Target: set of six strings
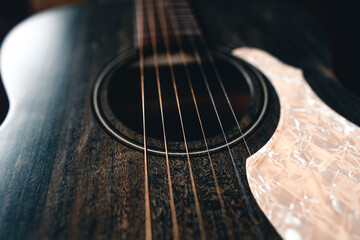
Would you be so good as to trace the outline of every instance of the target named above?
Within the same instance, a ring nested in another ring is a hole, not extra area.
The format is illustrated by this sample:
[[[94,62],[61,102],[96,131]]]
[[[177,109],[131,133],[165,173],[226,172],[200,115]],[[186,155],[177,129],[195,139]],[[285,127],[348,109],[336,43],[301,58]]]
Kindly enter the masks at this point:
[[[187,140],[182,117],[182,113],[179,98],[175,76],[172,56],[170,48],[170,36],[168,30],[168,24],[166,20],[166,10],[173,13],[169,15],[176,18],[174,7],[176,4],[170,1],[158,0],[136,0],[137,36],[139,51],[139,58],[142,104],[144,152],[145,180],[145,213],[146,239],[152,239],[150,201],[148,174],[148,161],[146,128],[145,105],[144,54],[144,33],[145,15],[147,15],[147,21],[150,32],[150,39],[153,50],[153,58],[155,70],[158,93],[163,134],[170,199],[170,206],[172,221],[174,239],[180,239],[173,193],[168,150],[161,90],[161,84],[159,70],[159,64],[157,44],[155,13],[155,4],[159,17],[160,26],[165,46],[166,56],[170,70],[182,132],[190,176],[191,184],[194,196],[195,208],[198,221],[201,239],[205,239],[205,231],[192,169]],[[242,181],[226,136],[205,72],[201,58],[195,42],[193,29],[200,32],[193,20],[186,23],[185,34],[188,38],[194,52],[195,59],[198,64],[218,121],[230,156],[251,221],[258,239],[260,238],[253,211],[248,198],[245,187]],[[226,216],[226,211],[224,202],[216,175],[201,118],[185,55],[181,38],[182,34],[177,20],[170,22],[173,28],[176,32],[175,37],[177,43],[179,47],[180,56],[184,66],[186,75],[195,107],[210,164],[211,170],[214,177],[215,185],[221,208],[221,212],[229,235],[232,235],[230,222]],[[205,46],[206,55],[213,68],[241,135],[243,135],[240,125],[230,101],[210,50]],[[179,0],[177,4],[188,7],[186,0],[183,2]],[[245,138],[243,138],[244,143],[249,154],[251,154]],[[171,7],[166,9],[166,4]],[[200,34],[199,38],[204,42]],[[157,4],[153,2],[157,1]]]

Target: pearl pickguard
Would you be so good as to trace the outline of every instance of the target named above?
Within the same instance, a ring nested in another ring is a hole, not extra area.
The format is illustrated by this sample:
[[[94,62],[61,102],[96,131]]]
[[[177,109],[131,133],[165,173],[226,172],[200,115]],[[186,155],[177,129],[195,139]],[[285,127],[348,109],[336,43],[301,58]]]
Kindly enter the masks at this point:
[[[267,53],[257,49],[245,48],[240,48],[233,51],[234,55],[247,61],[259,69],[272,83],[279,97],[281,109],[279,124],[275,133],[267,144],[256,153],[247,159],[247,171],[250,188],[260,207],[282,237],[286,239],[360,239],[360,129],[327,106],[313,91],[303,77],[302,71],[293,67],[286,65]]]

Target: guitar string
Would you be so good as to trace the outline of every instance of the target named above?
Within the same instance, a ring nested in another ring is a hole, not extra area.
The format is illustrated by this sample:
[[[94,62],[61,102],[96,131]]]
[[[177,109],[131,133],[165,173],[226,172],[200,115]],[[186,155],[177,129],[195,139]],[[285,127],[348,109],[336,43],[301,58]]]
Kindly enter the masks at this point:
[[[217,109],[216,104],[214,99],[206,76],[205,71],[203,68],[202,61],[194,42],[190,40],[191,44],[194,49],[194,53],[196,61],[198,62],[203,79],[211,101],[218,121],[220,126],[221,130],[223,136],[233,165],[235,172],[237,178],[239,183],[242,194],[244,196],[245,204],[247,208],[250,218],[256,231],[256,233],[258,233],[257,228],[256,221],[253,215],[253,212],[248,199],[247,196],[246,192],[245,187],[241,179],[239,171],[236,165],[234,157],[229,145],[228,142],[219,114]]]
[[[185,151],[186,149],[187,160],[192,188],[194,196],[196,214],[198,219],[199,228],[202,239],[205,239],[205,234],[204,225],[202,217],[201,212],[197,191],[196,189],[194,176],[192,170],[191,162],[189,152],[187,140],[183,121],[179,98],[175,76],[172,57],[170,47],[167,25],[165,15],[165,9],[163,4],[162,6],[163,10],[158,9],[160,24],[164,40],[166,50],[166,54],[170,70],[176,101],[179,116],[181,127],[184,143]],[[157,3],[158,8],[162,7]]]
[[[240,126],[240,124],[236,116],[235,112],[231,103],[229,97],[227,93],[221,77],[219,73],[212,55],[208,48],[209,47],[205,47],[205,50],[208,57],[218,80],[220,84],[222,90],[225,96],[227,102],[229,106],[240,133],[242,136],[243,134],[243,132]],[[249,147],[245,138],[245,135],[243,138],[243,141],[245,145],[248,152],[249,156],[251,156],[251,153]],[[206,45],[205,41],[204,44]]]
[[[151,218],[149,188],[148,165],[147,146],[146,127],[145,104],[144,68],[144,62],[143,43],[144,39],[142,35],[144,30],[143,27],[144,22],[144,18],[140,12],[141,4],[138,4],[140,0],[136,0],[136,15],[141,15],[137,17],[137,33],[139,53],[140,75],[141,86],[142,106],[142,118],[143,127],[144,155],[145,187],[145,240],[152,240]]]
[[[215,171],[212,158],[209,149],[207,140],[199,110],[191,79],[187,61],[185,55],[182,42],[180,30],[177,21],[178,20],[170,21],[173,28],[175,38],[177,43],[179,47],[179,51],[182,62],[184,66],[185,72],[193,101],[198,119],[202,135],[203,140],[207,151],[207,154],[210,164],[211,171],[213,175],[215,184],[216,191],[218,196],[221,210],[222,216],[226,223],[227,232],[230,237],[233,235],[232,231],[231,224],[228,217],[226,213],[224,201],[222,197],[221,191]],[[175,16],[174,7],[175,5],[173,1],[169,6],[170,16],[172,15]],[[167,7],[165,7],[164,0],[162,0],[162,4],[165,12]]]
[[[231,111],[238,128],[241,135],[243,135],[243,132],[240,126],[240,124],[237,118],[229,97],[219,73],[216,65],[212,55],[208,48],[207,46],[206,48],[206,44],[204,41],[204,48],[209,59],[213,69],[220,84],[222,91],[223,92],[229,107]],[[259,230],[255,220],[253,216],[254,214],[253,210],[250,203],[247,195],[245,191],[246,191],[245,188],[242,183],[241,186],[244,197],[245,203],[248,207],[249,214],[253,223],[253,225],[256,231],[256,234]],[[250,156],[251,156],[251,152],[244,135],[243,140],[243,141],[249,155]],[[256,237],[260,238],[259,234],[256,235],[259,235]]]
[[[251,220],[253,226],[257,237],[259,239],[261,239],[260,233],[255,219],[253,210],[250,204],[249,199],[247,195],[245,187],[241,179],[241,177],[238,169],[236,165],[234,157],[229,145],[228,142],[222,123],[221,119],[219,115],[213,95],[207,78],[205,72],[202,61],[200,56],[199,51],[196,46],[194,38],[190,31],[187,35],[194,51],[194,55],[197,63],[198,63],[201,73],[213,107],[223,135],[229,154],[231,158],[232,164],[234,168],[236,176],[238,180],[242,194],[244,198],[245,204]],[[205,41],[200,37],[201,42],[205,45]]]
[[[148,22],[150,33],[150,38],[153,51],[153,60],[155,68],[157,86],[159,101],[161,117],[163,133],[164,147],[165,148],[166,160],[167,173],[169,189],[170,201],[170,207],[171,211],[173,228],[175,228],[174,237],[178,236],[177,231],[178,227],[176,211],[174,198],[174,194],[172,185],[172,181],[170,169],[169,157],[168,150],[166,133],[165,126],[163,106],[161,90],[161,87],[159,71],[159,62],[157,50],[156,24],[155,23],[154,12],[151,12],[150,8],[146,8],[147,12]],[[152,10],[154,7],[152,4]]]
[[[232,105],[229,97],[219,73],[218,69],[216,65],[213,57],[206,43],[203,39],[201,39],[204,49],[209,60],[215,73],[216,77],[218,80],[225,97],[228,105],[231,111],[233,117],[236,123],[238,128],[241,135],[243,135],[243,131],[242,130],[239,122]],[[250,157],[252,155],[249,147],[245,138],[245,137],[242,138]],[[193,24],[194,24],[193,20],[188,23]]]
[[[229,153],[231,157],[235,170],[238,179],[245,199],[246,204],[248,201],[247,196],[245,192],[245,190],[240,178],[239,173],[235,164],[235,162],[231,151],[229,146],[228,145],[227,139],[218,113],[208,82],[202,66],[202,61],[195,44],[193,40],[191,41],[190,41],[194,50],[196,60],[198,63],[200,67],[205,83],[215,111],[225,139]],[[229,98],[226,96],[228,104],[229,104],[236,121],[240,131],[241,131],[241,129],[234,112],[231,105]],[[223,91],[225,95],[227,95],[226,91],[221,81],[221,86]],[[246,143],[245,138],[244,140],[249,153],[250,155],[250,152]],[[217,72],[217,76],[219,80],[220,82],[221,80]],[[250,210],[248,209],[250,215],[252,215]],[[216,65],[212,61],[213,66]],[[162,114],[162,119],[163,117],[163,112]],[[161,103],[161,98],[160,101]]]

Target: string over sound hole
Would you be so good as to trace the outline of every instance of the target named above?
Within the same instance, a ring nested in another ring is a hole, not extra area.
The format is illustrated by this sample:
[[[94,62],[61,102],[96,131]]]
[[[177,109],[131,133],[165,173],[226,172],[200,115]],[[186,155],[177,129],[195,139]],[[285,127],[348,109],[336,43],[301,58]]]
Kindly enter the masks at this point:
[[[164,116],[164,130],[162,123],[158,88],[153,56],[145,57],[144,62],[145,116],[148,151],[162,153],[164,149],[163,136],[165,130],[170,154],[184,154],[184,132],[188,143],[190,152],[194,154],[203,152],[205,147],[202,128],[211,151],[226,146],[221,126],[225,131],[228,142],[234,142],[242,138],[241,133],[236,124],[236,120],[240,122],[240,126],[244,133],[251,129],[263,111],[265,98],[261,83],[258,79],[254,81],[256,74],[250,72],[238,62],[222,54],[214,54],[214,60],[226,92],[221,88],[221,84],[210,62],[205,59],[203,61],[203,67],[213,98],[213,103],[204,82],[204,78],[196,61],[192,54],[186,54],[187,67],[183,63],[183,59],[177,54],[172,55],[175,81],[178,94],[181,113],[180,117],[174,89],[174,84],[166,56],[159,53],[159,74],[161,85],[162,104]],[[122,63],[118,59],[109,66],[99,78],[95,92],[95,111],[98,107],[100,120],[112,134],[120,140],[141,149],[143,145],[143,119],[139,62],[135,53],[133,59]],[[182,120],[184,128],[183,134],[180,119]],[[232,107],[236,117],[231,112]],[[227,94],[230,104],[226,99]],[[217,110],[220,120],[216,115]]]

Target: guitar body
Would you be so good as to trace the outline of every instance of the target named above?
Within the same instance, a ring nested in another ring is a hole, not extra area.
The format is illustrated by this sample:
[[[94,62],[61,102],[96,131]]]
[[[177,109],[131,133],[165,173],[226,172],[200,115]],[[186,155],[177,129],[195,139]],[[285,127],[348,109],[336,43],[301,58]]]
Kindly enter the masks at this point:
[[[283,99],[275,79],[264,67],[264,62],[254,61],[244,47],[256,48],[275,56],[278,60],[302,70],[302,74],[295,76],[305,79],[302,86],[315,92],[316,100],[329,106],[329,111],[355,130],[348,137],[353,148],[359,150],[359,138],[354,137],[360,123],[360,100],[349,94],[337,82],[330,68],[329,57],[318,29],[298,12],[285,6],[227,1],[198,1],[199,19],[211,41],[210,48],[220,56],[237,61],[261,80],[258,85],[267,90],[261,96],[253,95],[255,103],[259,102],[259,111],[249,117],[249,131],[245,138],[239,138],[236,124],[225,132],[232,143],[223,143],[221,132],[209,138],[209,152],[200,141],[189,141],[190,155],[186,155],[182,141],[171,139],[167,156],[163,144],[156,135],[149,137],[147,157],[145,159],[141,133],[128,129],[126,124],[117,123],[105,105],[111,98],[111,85],[127,98],[126,92],[130,84],[125,81],[113,85],[103,74],[111,66],[136,56],[135,6],[133,2],[124,1],[116,5],[78,5],[51,10],[36,15],[21,23],[8,35],[1,49],[1,75],[11,105],[8,114],[0,129],[0,239],[96,239],[100,238],[127,239],[201,239],[266,239],[291,238],[285,232],[290,228],[282,228],[265,205],[266,197],[256,194],[259,184],[246,173],[247,165],[253,173],[259,150],[267,151],[273,147],[268,145],[273,136],[281,139],[276,129],[286,129]],[[149,132],[157,127],[147,124]],[[353,150],[353,159],[360,159]],[[267,55],[261,59],[276,59]],[[131,110],[123,115],[131,115]]]

